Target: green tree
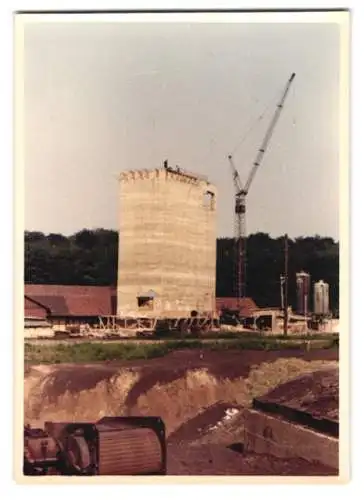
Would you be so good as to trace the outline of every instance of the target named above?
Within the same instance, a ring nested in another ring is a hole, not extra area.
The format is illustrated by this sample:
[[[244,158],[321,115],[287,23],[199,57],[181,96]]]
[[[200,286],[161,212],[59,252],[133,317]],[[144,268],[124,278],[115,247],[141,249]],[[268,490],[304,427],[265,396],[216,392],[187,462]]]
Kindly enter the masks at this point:
[[[116,231],[99,228],[94,230],[84,229],[68,237],[53,233],[46,235],[40,232],[25,231],[25,257],[24,270],[26,283],[40,283],[78,285],[117,285],[118,235]],[[246,247],[247,295],[253,298],[258,306],[280,306],[280,276],[284,271],[284,237],[272,238],[268,234],[261,232],[248,236]],[[339,303],[339,244],[331,238],[317,236],[289,239],[289,304],[296,306],[296,272],[303,270],[310,273],[312,282],[322,279],[330,285],[330,300],[331,308],[338,309]],[[218,238],[217,243],[216,295],[222,297],[235,296],[235,243],[233,238]]]

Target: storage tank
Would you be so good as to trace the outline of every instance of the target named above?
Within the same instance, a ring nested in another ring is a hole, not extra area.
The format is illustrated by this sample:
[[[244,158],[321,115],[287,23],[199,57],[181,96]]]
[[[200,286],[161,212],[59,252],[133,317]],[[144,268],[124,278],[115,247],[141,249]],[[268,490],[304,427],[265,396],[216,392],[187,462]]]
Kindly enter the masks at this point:
[[[119,177],[120,183],[119,251],[118,262],[117,311],[118,317],[154,317],[179,318],[190,317],[193,312],[215,314],[216,238],[216,189],[207,179],[192,173],[170,168],[165,164],[164,168],[149,170],[137,170],[122,172]]]
[[[328,283],[327,283],[322,280],[314,284],[314,313],[317,315],[327,315],[329,312],[329,287]]]
[[[305,315],[309,312],[310,304],[310,274],[303,271],[296,273],[297,300],[296,312],[299,314]]]

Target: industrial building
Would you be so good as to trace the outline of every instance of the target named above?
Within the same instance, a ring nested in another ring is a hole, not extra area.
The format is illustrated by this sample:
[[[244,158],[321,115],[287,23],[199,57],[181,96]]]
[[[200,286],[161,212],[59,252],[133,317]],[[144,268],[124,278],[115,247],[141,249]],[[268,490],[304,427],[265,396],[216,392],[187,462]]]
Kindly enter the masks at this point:
[[[109,328],[127,326],[138,327],[137,322],[130,317],[124,322],[117,315],[116,299],[117,293],[116,287],[110,286],[91,286],[59,285],[25,284],[24,293],[24,324],[26,331],[26,336],[45,336],[45,330],[52,328],[52,334],[56,331],[79,331],[79,327],[89,326],[93,328]],[[218,317],[224,308],[230,308],[235,302],[235,298],[216,298],[214,308]],[[251,299],[242,299],[242,312],[247,317],[259,309]],[[149,323],[141,320],[140,325],[141,329]]]
[[[77,286],[57,285],[25,284],[24,295],[24,314],[26,327],[41,327],[46,322],[56,329],[63,330],[68,326],[74,326],[86,324],[91,326],[99,324],[99,318],[116,314],[116,291],[114,287],[104,286]]]
[[[120,212],[117,298],[117,314],[120,318],[125,317],[169,318],[210,317],[216,317],[215,290],[216,262],[216,189],[206,178],[175,168],[170,168],[166,161],[164,167],[151,170],[136,170],[128,171],[120,173]]]
[[[24,315],[25,337],[40,337],[53,336],[55,331],[65,331],[77,333],[88,327],[99,329],[112,328],[113,325],[124,325],[116,315],[116,287],[110,286],[81,286],[26,284],[24,292]],[[283,311],[279,308],[259,308],[251,298],[243,298],[240,302],[240,315],[245,318],[244,325],[253,330],[262,330],[268,333],[280,333],[283,328]],[[308,324],[310,329],[331,333],[339,331],[339,320],[332,320],[328,318],[323,322],[319,323],[308,320],[303,316],[294,314],[289,307],[288,312],[290,333],[301,333],[306,331]],[[218,317],[227,309],[234,310],[236,305],[236,297],[218,297],[215,301],[215,309]]]

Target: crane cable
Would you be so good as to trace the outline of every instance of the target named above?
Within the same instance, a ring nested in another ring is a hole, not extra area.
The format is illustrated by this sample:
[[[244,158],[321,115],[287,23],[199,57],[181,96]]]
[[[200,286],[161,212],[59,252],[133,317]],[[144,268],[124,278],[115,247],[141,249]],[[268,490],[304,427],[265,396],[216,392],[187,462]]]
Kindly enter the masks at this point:
[[[278,91],[273,98],[272,98],[259,116],[251,121],[251,124],[247,131],[232,150],[230,154],[233,155],[237,150],[245,141],[249,135],[259,122],[263,119],[270,107],[272,107],[275,103],[277,99]]]

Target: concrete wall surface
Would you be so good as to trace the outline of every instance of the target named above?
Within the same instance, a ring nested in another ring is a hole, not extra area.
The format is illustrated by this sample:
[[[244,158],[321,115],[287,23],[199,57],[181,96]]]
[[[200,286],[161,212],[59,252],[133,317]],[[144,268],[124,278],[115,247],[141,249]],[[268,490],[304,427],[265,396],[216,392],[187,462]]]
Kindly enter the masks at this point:
[[[302,458],[309,461],[317,461],[333,468],[338,469],[339,465],[339,439],[315,431],[295,423],[290,422],[279,417],[255,410],[248,409],[244,411],[244,446],[247,451],[252,451],[256,453],[269,454],[281,458]]]
[[[140,316],[153,317],[157,316],[176,317],[190,316],[192,309],[201,312],[215,312],[216,238],[216,189],[208,181],[194,176],[163,169],[132,171],[120,173],[120,210],[117,302],[118,316]],[[149,303],[138,305],[138,296],[153,296]]]

